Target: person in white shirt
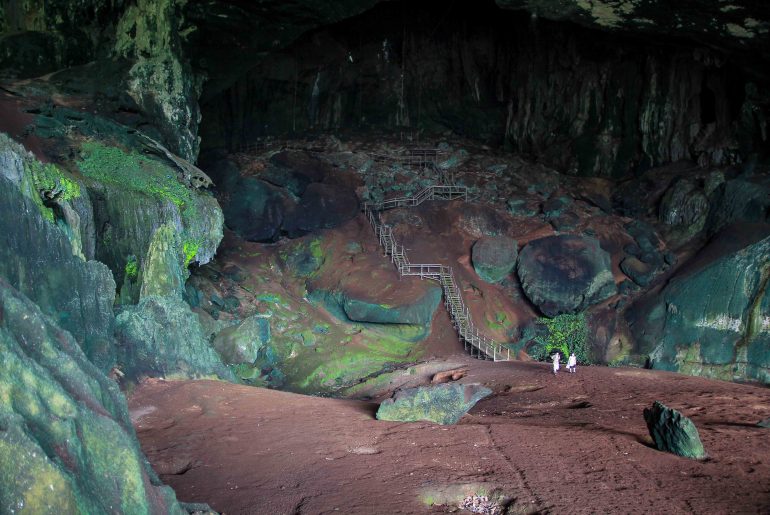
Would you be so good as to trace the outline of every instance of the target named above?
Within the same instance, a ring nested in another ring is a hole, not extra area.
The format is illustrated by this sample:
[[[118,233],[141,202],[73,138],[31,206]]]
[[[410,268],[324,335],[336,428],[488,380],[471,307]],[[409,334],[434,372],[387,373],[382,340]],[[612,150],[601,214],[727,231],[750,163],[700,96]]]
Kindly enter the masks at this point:
[[[577,372],[576,371],[576,364],[577,362],[576,357],[574,352],[569,355],[567,364],[567,368],[568,372],[573,373]]]
[[[559,352],[557,352],[552,356],[553,362],[553,374],[556,375],[560,367],[560,356]]]

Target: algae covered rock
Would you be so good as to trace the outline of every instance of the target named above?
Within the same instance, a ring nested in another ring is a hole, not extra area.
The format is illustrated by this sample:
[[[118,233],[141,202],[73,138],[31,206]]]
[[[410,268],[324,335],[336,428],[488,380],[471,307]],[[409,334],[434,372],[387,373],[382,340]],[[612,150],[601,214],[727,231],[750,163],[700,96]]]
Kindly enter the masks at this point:
[[[683,457],[695,459],[705,459],[707,455],[701,442],[697,429],[690,419],[673,409],[669,408],[656,400],[650,408],[644,409],[643,414],[650,434],[658,450],[675,454]]]
[[[96,258],[108,265],[118,280],[122,279],[132,256],[137,262],[135,273],[137,283],[144,283],[145,270],[150,266],[150,247],[156,245],[152,260],[170,273],[175,268],[173,281],[183,284],[187,276],[187,266],[194,262],[205,264],[211,260],[222,237],[223,215],[215,199],[206,193],[186,186],[179,181],[176,170],[165,163],[133,152],[87,140],[81,145],[80,158],[77,162],[78,169],[88,180],[88,194],[92,199],[95,224],[97,228]],[[170,258],[164,265],[158,260],[164,256]],[[157,232],[162,226],[168,227],[163,234]],[[128,301],[135,302],[139,299],[132,296]],[[175,267],[171,260],[177,261],[179,266]],[[167,245],[161,253],[160,245]],[[173,231],[175,235],[169,235],[167,231]],[[161,234],[166,236],[159,240]]]
[[[113,327],[114,319],[112,308],[115,296],[115,284],[109,269],[101,263],[85,260],[75,255],[72,244],[63,229],[64,223],[58,224],[56,216],[37,199],[30,168],[40,165],[18,145],[6,141],[0,153],[0,220],[0,276],[39,305],[40,309],[73,335],[89,358],[103,370],[108,370],[114,363]],[[61,181],[68,180],[63,175]]]
[[[116,335],[118,342],[118,364],[130,379],[135,379],[143,375],[190,378],[216,376],[223,379],[232,380],[232,374],[224,365],[204,334],[198,317],[180,297],[164,297],[150,296],[142,299],[138,305],[126,307],[116,316]]]
[[[485,281],[492,283],[500,282],[512,272],[516,264],[518,257],[518,245],[515,239],[504,236],[499,236],[495,237],[485,237],[477,240],[472,249],[472,261],[474,269],[479,276]]]
[[[477,384],[467,384],[450,383],[406,389],[398,391],[390,398],[381,403],[376,415],[377,419],[391,421],[429,421],[441,424],[454,424],[480,400],[492,393],[490,389]]]
[[[685,263],[657,297],[647,299],[626,313],[639,353],[648,354],[653,368],[727,380],[756,380],[770,383],[770,330],[767,323],[770,317],[770,225],[742,223],[728,226],[689,262]]]
[[[238,325],[226,328],[219,333],[213,342],[213,346],[226,364],[235,364],[248,363],[252,364],[258,359],[260,350],[271,341],[270,320],[263,316],[256,315],[248,318]]]
[[[339,319],[345,322],[360,323],[407,341],[415,342],[424,339],[430,332],[432,319],[441,302],[442,294],[441,288],[435,285],[426,283],[420,294],[415,298],[396,303],[388,304],[381,303],[367,293],[348,288],[342,291],[328,291],[320,289],[311,292],[310,299],[321,304]]]
[[[579,312],[616,294],[617,290],[611,270],[610,255],[602,249],[596,238],[569,235],[558,235],[535,240],[524,247],[520,253],[517,272],[526,296],[547,316],[552,317],[562,314]]]
[[[105,377],[87,358],[71,335],[59,327],[25,296],[0,279],[0,486],[0,512],[5,513],[184,513],[170,488],[162,486],[142,455],[129,420],[126,403],[116,384]]]

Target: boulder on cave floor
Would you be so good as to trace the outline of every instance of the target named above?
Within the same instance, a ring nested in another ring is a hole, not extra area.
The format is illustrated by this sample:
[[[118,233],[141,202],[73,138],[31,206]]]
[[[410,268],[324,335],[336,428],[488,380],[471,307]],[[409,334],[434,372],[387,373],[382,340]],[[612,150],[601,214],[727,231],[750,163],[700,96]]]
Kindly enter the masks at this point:
[[[138,305],[126,307],[116,316],[116,335],[118,342],[118,362],[128,378],[134,380],[144,375],[177,378],[195,378],[215,376],[227,380],[233,380],[233,374],[222,362],[218,354],[209,344],[208,340],[205,336],[198,317],[180,297],[165,297],[149,296],[142,299]]]
[[[519,255],[517,272],[526,296],[547,316],[552,317],[562,314],[579,312],[616,294],[617,290],[611,270],[610,255],[602,249],[598,240],[591,237],[568,235],[557,235],[534,240],[523,248]]]
[[[454,424],[480,400],[491,394],[491,390],[478,384],[445,383],[433,386],[426,386],[406,389],[398,391],[390,398],[381,403],[376,415],[378,420],[407,422],[412,421],[428,421],[440,424]]]
[[[263,181],[251,178],[244,178],[239,181],[235,191],[224,205],[223,209],[226,225],[241,236],[244,240],[259,242],[276,240],[279,236],[287,212],[293,208],[293,202],[284,191]]]
[[[301,197],[310,184],[322,182],[327,173],[328,165],[311,154],[303,151],[283,151],[272,156],[266,169],[260,176],[260,178],[275,185],[285,188],[297,197]]]
[[[493,237],[483,237],[476,241],[472,249],[472,262],[474,269],[481,279],[487,282],[494,283],[500,282],[512,272],[515,267],[518,256],[518,245],[516,240],[506,236],[497,236]]]
[[[258,359],[260,350],[270,342],[271,334],[269,320],[263,315],[255,315],[248,318],[238,325],[226,328],[219,333],[213,342],[213,346],[226,364],[238,364],[247,363],[252,364]]]
[[[650,408],[644,409],[643,413],[648,429],[657,449],[665,452],[669,452],[683,457],[695,459],[705,459],[707,455],[700,439],[697,429],[691,420],[677,411],[664,405],[656,400]]]
[[[320,183],[311,183],[305,190],[294,210],[287,216],[284,227],[290,237],[297,236],[320,229],[336,227],[356,216],[359,210],[359,201],[354,191],[346,187]]]

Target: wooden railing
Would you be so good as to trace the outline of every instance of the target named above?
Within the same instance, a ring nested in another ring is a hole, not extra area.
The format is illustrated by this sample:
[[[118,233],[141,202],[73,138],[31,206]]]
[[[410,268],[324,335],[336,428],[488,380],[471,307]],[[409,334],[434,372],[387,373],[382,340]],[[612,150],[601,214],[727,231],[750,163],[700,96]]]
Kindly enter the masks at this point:
[[[409,261],[405,248],[394,237],[392,227],[381,222],[379,212],[399,207],[414,207],[428,200],[443,200],[468,199],[468,191],[466,187],[456,186],[435,185],[424,189],[413,196],[389,199],[379,203],[364,203],[364,212],[375,232],[376,236],[386,255],[390,257],[401,276],[412,276],[438,281],[442,288],[445,307],[449,313],[456,331],[466,350],[470,350],[472,356],[495,361],[510,361],[510,349],[481,334],[472,321],[470,311],[464,303],[459,286],[455,280],[452,268],[441,264],[414,264]]]

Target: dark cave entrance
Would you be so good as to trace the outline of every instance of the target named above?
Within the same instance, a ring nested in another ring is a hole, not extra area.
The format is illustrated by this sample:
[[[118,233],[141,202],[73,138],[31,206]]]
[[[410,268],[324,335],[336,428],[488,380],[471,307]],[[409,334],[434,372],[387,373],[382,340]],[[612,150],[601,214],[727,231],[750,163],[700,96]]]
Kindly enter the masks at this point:
[[[739,135],[743,148],[756,147],[756,127],[736,132],[745,100],[746,76],[739,62],[679,38],[630,35],[584,28],[573,23],[544,20],[523,12],[500,9],[494,1],[445,3],[434,1],[414,5],[401,0],[381,3],[357,16],[304,34],[291,45],[265,54],[261,61],[224,90],[204,95],[201,104],[203,116],[200,131],[204,148],[221,147],[232,150],[265,138],[286,138],[325,133],[361,135],[399,135],[422,140],[460,136],[529,156],[561,171],[581,175],[623,176],[684,158],[726,164],[739,160],[734,142]]]

